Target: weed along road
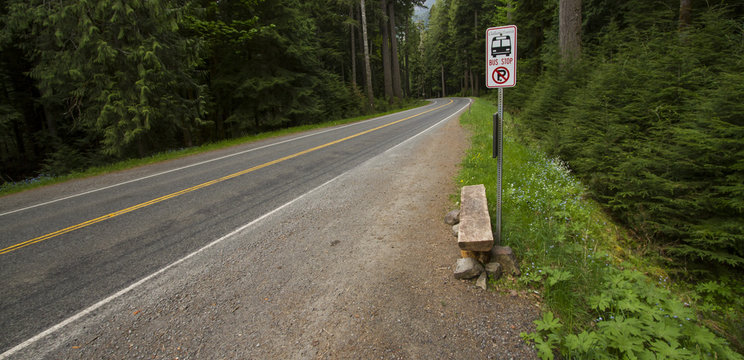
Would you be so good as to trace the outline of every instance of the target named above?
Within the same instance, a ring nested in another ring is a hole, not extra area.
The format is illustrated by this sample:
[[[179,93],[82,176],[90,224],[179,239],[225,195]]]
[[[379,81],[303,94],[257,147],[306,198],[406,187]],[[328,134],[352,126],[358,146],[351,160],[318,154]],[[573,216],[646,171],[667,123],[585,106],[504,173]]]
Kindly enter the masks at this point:
[[[40,340],[57,338],[78,322],[91,318],[139,287],[157,285],[168,272],[183,271],[179,278],[220,264],[220,259],[212,261],[201,256],[268,218],[278,217],[281,223],[290,224],[297,219],[283,217],[305,195],[412,137],[456,120],[456,114],[468,107],[469,99],[436,99],[426,106],[353,124],[271,139],[158,164],[48,187],[0,198],[0,354],[0,358],[28,355]],[[349,202],[360,208],[366,205],[350,197]],[[185,262],[189,262],[189,270],[182,269]],[[302,276],[296,273],[281,276]],[[256,272],[248,267],[246,273]]]

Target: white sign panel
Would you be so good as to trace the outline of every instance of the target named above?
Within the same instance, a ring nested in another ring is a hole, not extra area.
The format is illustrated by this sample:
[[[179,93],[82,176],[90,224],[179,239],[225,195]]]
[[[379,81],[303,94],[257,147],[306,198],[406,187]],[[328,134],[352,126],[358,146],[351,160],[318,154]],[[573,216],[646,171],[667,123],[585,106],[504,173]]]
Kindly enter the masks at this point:
[[[493,27],[486,30],[486,87],[493,88],[514,87],[516,83],[517,35],[517,27],[514,25],[506,25],[508,26]]]

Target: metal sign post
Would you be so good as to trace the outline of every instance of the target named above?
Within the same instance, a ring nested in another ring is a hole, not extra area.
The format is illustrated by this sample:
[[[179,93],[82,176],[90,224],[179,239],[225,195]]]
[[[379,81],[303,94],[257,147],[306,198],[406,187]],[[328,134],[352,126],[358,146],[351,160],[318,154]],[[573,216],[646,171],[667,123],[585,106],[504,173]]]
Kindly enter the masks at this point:
[[[503,88],[516,86],[517,28],[513,25],[489,28],[486,32],[486,87],[491,88],[498,88],[498,111],[493,117],[493,158],[497,158],[497,193],[496,226],[494,237],[495,244],[501,244],[502,183],[503,163]]]

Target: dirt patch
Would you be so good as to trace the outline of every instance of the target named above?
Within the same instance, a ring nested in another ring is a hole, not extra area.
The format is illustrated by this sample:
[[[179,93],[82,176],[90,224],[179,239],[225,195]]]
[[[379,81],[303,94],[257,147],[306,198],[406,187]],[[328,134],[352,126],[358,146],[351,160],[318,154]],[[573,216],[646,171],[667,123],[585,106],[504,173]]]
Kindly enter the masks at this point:
[[[459,253],[456,242],[443,218],[452,205],[448,195],[457,191],[453,179],[468,143],[467,136],[455,119],[362,165],[230,239],[185,262],[76,323],[26,350],[50,358],[138,358],[169,359],[229,358],[346,359],[350,358],[421,359],[535,359],[535,352],[519,338],[520,331],[530,331],[539,312],[533,300],[475,288],[472,282],[454,280],[452,270]]]

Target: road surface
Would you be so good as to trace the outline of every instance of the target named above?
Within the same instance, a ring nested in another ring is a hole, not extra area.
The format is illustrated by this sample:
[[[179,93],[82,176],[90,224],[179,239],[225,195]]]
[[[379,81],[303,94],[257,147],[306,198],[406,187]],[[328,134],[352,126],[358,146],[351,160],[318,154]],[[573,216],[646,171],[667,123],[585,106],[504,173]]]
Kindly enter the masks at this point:
[[[0,204],[0,256],[0,341],[0,353],[28,338],[255,219],[416,134],[463,108],[468,101],[464,99],[440,99],[424,107],[351,125],[266,141],[181,160],[131,173],[126,181],[127,173],[80,181],[67,189],[67,184],[1,199]],[[152,175],[166,171],[170,172],[60,201],[17,211],[26,207]],[[208,182],[235,175],[214,185]],[[195,163],[199,165],[177,170]]]

